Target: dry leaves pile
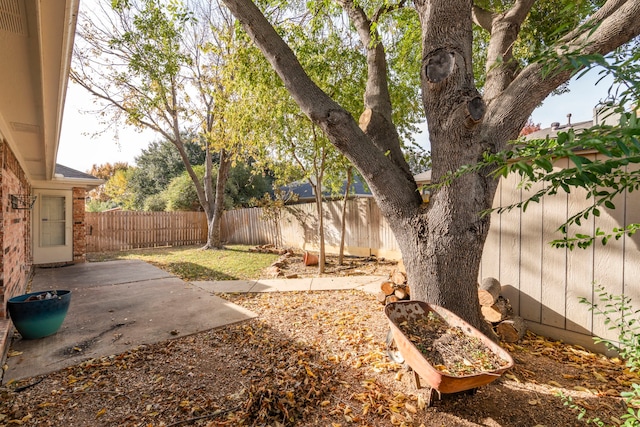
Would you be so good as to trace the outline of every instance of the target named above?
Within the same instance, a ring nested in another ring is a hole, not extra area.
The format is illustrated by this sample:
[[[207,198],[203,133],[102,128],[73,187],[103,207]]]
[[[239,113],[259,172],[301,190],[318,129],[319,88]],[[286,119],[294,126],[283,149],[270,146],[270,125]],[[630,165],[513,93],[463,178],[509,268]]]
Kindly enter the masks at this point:
[[[588,409],[588,414],[612,423],[623,410],[617,393],[639,379],[618,361],[534,336],[508,348],[517,363],[514,369],[491,384],[480,388],[475,395],[445,395],[430,408],[425,405],[426,390],[416,390],[406,368],[388,361],[384,344],[388,323],[374,296],[355,291],[327,292],[272,293],[223,296],[228,299],[258,313],[258,319],[154,345],[142,346],[132,351],[95,360],[48,375],[5,386],[0,395],[0,424],[32,426],[283,426],[502,426],[564,426],[583,425],[555,394],[559,390],[572,396],[577,403]]]
[[[405,321],[397,325],[403,334],[408,338],[435,369],[452,376],[463,376],[495,371],[508,365],[508,362],[493,352],[479,339],[464,333],[460,327],[450,327],[436,312],[429,312],[428,316],[420,317],[410,322]]]

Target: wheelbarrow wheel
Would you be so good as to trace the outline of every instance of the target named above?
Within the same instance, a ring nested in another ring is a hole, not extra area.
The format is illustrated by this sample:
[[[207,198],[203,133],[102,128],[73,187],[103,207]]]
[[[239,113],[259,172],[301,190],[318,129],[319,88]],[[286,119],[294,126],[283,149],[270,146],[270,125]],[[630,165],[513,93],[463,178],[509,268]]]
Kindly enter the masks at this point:
[[[393,331],[389,328],[386,339],[387,356],[394,362],[400,364],[404,364],[405,360],[401,353],[399,352],[394,340],[393,335]]]

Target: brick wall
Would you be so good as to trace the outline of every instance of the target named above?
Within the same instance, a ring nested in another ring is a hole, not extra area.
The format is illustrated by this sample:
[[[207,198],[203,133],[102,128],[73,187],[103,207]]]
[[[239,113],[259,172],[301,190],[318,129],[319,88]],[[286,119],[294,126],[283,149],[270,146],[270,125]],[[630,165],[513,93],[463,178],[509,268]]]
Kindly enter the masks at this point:
[[[74,187],[73,191],[73,259],[74,263],[86,262],[86,235],[85,212],[85,203],[86,191],[84,188]]]
[[[31,209],[14,209],[11,204],[11,195],[31,195],[31,187],[22,168],[8,145],[4,141],[0,141],[0,219],[2,226],[0,233],[0,319],[6,319],[6,301],[13,296],[24,293],[32,268],[32,257],[30,240],[31,234]]]

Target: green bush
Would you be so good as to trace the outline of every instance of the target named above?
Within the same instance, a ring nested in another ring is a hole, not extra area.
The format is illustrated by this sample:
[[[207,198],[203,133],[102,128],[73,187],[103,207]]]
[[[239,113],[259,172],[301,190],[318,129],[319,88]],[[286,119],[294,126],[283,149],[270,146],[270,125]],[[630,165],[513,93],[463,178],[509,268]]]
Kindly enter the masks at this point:
[[[158,212],[165,211],[167,206],[167,201],[164,194],[160,193],[161,194],[154,194],[147,197],[144,201],[143,206],[143,210],[145,211]]]
[[[609,330],[617,331],[617,340],[613,341],[595,337],[594,342],[602,343],[609,349],[618,353],[620,357],[631,371],[636,371],[640,369],[640,327],[639,321],[640,310],[634,310],[631,298],[623,295],[613,295],[609,293],[602,287],[597,287],[598,302],[591,302],[585,298],[581,298],[579,302],[590,305],[590,310],[596,314],[603,317],[605,325],[609,325]],[[627,407],[626,412],[619,417],[623,422],[622,427],[640,427],[640,384],[633,383],[631,390],[620,393]],[[583,419],[586,413],[585,409],[574,404],[571,398],[561,394],[565,405],[580,412],[577,419]],[[602,420],[597,418],[585,420],[587,424],[592,424],[602,427],[606,425]]]

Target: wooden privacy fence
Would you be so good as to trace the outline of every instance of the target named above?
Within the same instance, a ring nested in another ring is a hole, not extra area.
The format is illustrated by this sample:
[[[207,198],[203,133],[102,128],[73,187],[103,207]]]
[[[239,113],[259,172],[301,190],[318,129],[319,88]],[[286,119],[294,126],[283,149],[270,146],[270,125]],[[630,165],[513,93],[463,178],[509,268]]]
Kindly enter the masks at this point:
[[[109,212],[87,212],[85,217],[86,223],[86,232],[87,252],[119,251],[131,249],[164,246],[177,246],[203,244],[207,241],[207,223],[205,214],[201,212],[144,212],[122,211],[111,211]]]
[[[317,250],[319,243],[317,224],[318,218],[315,202],[285,206],[279,210],[266,212],[259,208],[240,209],[225,212],[222,224],[222,239],[231,243],[254,245],[265,244],[274,244],[280,247],[295,248],[303,250]],[[354,198],[347,201],[345,236],[345,254],[363,256],[373,255],[396,259],[401,257],[395,238],[373,198]],[[338,253],[340,244],[342,201],[323,202],[325,245],[327,253]]]
[[[137,248],[202,244],[207,240],[207,224],[205,214],[201,212],[145,212],[113,211],[97,213],[86,213],[87,252],[95,252],[127,250]],[[222,240],[228,243],[252,245],[269,244],[304,250],[318,250],[317,212],[314,202],[284,207],[268,214],[260,208],[239,209],[225,212],[222,223]],[[370,197],[348,200],[346,218],[345,254],[366,256],[373,255],[399,259],[400,255],[396,241],[374,200]],[[340,241],[342,202],[334,201],[324,203],[323,212],[326,250],[330,253],[338,253]]]
[[[625,295],[633,299],[636,306],[640,308],[640,233],[617,240],[612,239],[605,245],[598,241],[588,248],[571,250],[552,247],[550,242],[561,237],[558,228],[569,217],[594,203],[593,198],[586,199],[586,190],[574,189],[569,193],[559,191],[556,195],[543,198],[540,203],[531,203],[525,211],[515,209],[501,214],[493,213],[489,233],[484,247],[480,277],[496,277],[503,286],[503,293],[510,301],[515,311],[526,320],[530,329],[544,335],[588,346],[592,343],[591,335],[617,340],[616,331],[609,330],[604,318],[595,314],[588,305],[579,303],[581,297],[597,302],[598,287],[602,285],[611,295]],[[570,233],[593,235],[598,228],[609,231],[626,223],[640,223],[640,193],[636,191],[615,196],[615,210],[600,206],[600,216],[591,215],[579,225],[569,226]],[[522,187],[518,176],[513,174],[501,179],[494,201],[494,206],[508,206],[525,200],[543,187],[538,182],[529,190]],[[571,167],[566,158],[557,160],[554,166],[558,169]],[[599,156],[583,154],[595,161]]]

